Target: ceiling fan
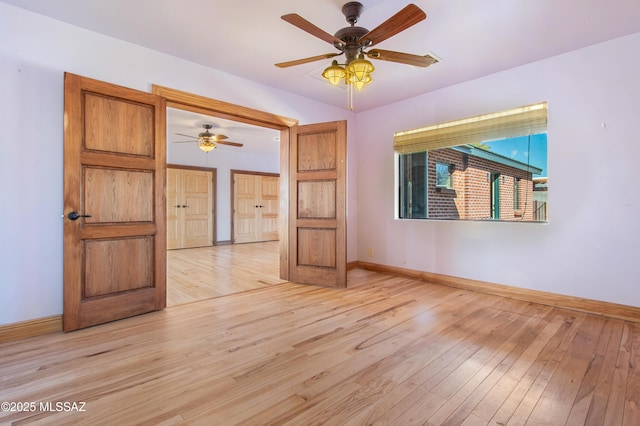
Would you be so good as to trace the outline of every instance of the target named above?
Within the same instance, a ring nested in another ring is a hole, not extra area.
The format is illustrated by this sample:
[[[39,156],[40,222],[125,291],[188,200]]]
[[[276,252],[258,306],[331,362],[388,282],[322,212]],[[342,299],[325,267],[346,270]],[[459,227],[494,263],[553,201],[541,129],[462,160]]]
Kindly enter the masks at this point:
[[[439,61],[431,55],[423,56],[374,48],[372,47],[425,19],[426,15],[419,7],[413,4],[408,5],[371,31],[363,27],[355,26],[364,8],[360,2],[347,2],[342,8],[342,12],[350,26],[338,30],[335,35],[331,35],[295,13],[282,15],[283,20],[335,46],[339,52],[328,53],[301,59],[274,64],[278,67],[284,68],[335,57],[345,54],[345,64],[338,64],[337,59],[321,74],[335,86],[344,80],[346,84],[354,85],[358,90],[371,81],[371,73],[374,69],[373,65],[363,57],[423,67],[427,67]]]
[[[242,143],[227,141],[228,136],[220,134],[213,134],[210,130],[214,126],[210,124],[203,124],[204,132],[199,133],[197,137],[180,133],[175,133],[178,135],[196,139],[192,141],[179,141],[173,143],[198,143],[200,148],[205,152],[209,152],[216,148],[218,144],[227,145],[237,147],[243,147]]]

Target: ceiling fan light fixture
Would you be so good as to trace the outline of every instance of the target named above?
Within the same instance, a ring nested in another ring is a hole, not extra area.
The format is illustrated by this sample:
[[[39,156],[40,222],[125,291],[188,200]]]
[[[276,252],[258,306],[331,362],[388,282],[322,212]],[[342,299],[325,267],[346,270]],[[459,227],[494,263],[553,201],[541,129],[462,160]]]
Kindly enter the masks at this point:
[[[205,127],[207,130],[199,135],[198,138],[199,146],[201,150],[207,153],[211,151],[217,147],[217,143],[213,134],[209,132],[209,128]]]
[[[327,68],[323,71],[322,76],[329,81],[332,85],[336,86],[345,78],[347,74],[346,70],[342,67],[338,65],[337,60],[333,60],[332,65]]]
[[[360,82],[368,83],[371,79],[369,74],[373,72],[375,68],[372,63],[364,58],[364,54],[361,52],[357,59],[353,60],[347,67],[347,72],[356,80]]]
[[[207,153],[215,149],[217,145],[216,143],[210,140],[203,140],[199,142],[199,148],[206,153]]]
[[[363,87],[368,84],[371,83],[372,79],[371,75],[368,74],[364,80],[359,80],[352,74],[350,74],[349,78],[346,80],[347,84],[350,84],[358,90],[362,90]]]

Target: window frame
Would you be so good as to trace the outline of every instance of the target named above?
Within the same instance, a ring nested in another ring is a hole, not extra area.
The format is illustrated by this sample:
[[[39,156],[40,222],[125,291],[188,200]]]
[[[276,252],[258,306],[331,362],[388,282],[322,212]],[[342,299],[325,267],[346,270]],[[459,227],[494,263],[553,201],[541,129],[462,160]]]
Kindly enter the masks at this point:
[[[453,171],[452,173],[453,164],[440,161],[435,161],[435,188],[446,189],[453,189]],[[439,179],[438,166],[446,166],[447,181],[447,185],[443,185],[438,183]],[[428,155],[428,150],[427,153]]]

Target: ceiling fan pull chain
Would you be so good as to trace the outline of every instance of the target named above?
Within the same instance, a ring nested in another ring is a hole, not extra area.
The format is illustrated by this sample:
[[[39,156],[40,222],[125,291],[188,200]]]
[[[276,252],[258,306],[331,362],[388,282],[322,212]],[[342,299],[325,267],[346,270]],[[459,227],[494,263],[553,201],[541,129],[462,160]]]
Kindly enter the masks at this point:
[[[353,84],[347,82],[347,88],[348,102],[349,110],[353,110]]]

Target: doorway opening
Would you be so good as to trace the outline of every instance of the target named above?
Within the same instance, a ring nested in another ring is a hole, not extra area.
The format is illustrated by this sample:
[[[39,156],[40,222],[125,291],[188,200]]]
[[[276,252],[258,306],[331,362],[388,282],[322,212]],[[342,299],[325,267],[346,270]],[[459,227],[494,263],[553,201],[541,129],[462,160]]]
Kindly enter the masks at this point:
[[[284,282],[288,279],[288,264],[286,254],[288,250],[288,196],[287,179],[281,180],[280,189],[279,241],[242,244],[233,244],[231,195],[231,169],[236,169],[272,172],[287,175],[288,161],[288,136],[290,127],[298,123],[294,120],[153,85],[153,92],[167,98],[167,163],[216,169],[217,183],[214,221],[217,225],[216,238],[210,246],[169,251],[167,255],[167,305],[171,306]],[[196,135],[203,124],[214,124],[212,132],[225,133],[229,140],[236,142],[242,132],[252,132],[263,135],[241,140],[243,147],[228,147],[223,145],[208,153],[200,151],[197,143],[173,143],[173,134],[182,132],[181,140],[192,133]],[[271,144],[271,153],[259,152],[245,155],[245,159],[239,163],[231,160],[243,152],[260,151],[260,147],[250,147],[249,139],[256,140],[256,144]],[[275,164],[266,169],[257,170],[255,159],[259,157],[263,164],[265,158],[274,158],[273,146],[276,146]],[[189,128],[176,128],[172,115],[176,116],[176,122],[188,123]],[[269,134],[269,140],[264,140],[264,134]]]

